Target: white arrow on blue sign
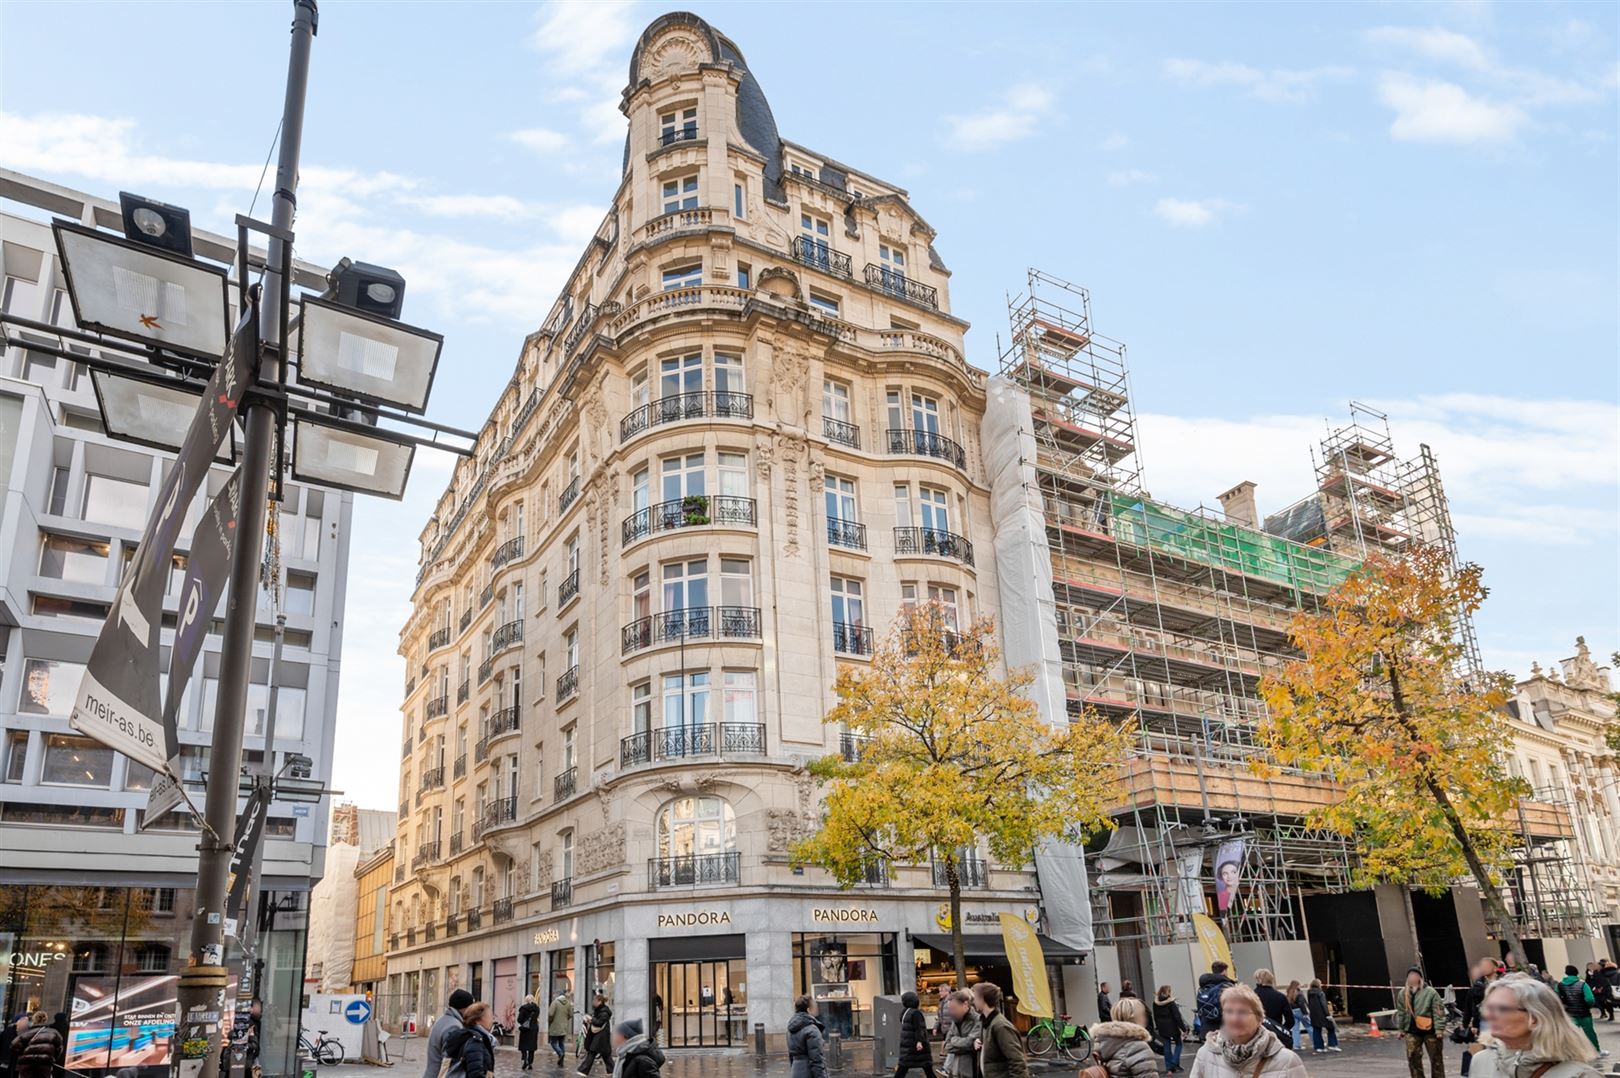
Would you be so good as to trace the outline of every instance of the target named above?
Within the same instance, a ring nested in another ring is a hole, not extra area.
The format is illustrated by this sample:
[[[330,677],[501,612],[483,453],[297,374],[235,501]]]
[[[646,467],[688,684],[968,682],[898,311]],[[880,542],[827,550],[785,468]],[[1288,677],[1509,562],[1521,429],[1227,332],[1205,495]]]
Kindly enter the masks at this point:
[[[359,1025],[363,1024],[370,1019],[372,1012],[371,1004],[363,1000],[353,1000],[345,1007],[344,1015],[348,1022]]]

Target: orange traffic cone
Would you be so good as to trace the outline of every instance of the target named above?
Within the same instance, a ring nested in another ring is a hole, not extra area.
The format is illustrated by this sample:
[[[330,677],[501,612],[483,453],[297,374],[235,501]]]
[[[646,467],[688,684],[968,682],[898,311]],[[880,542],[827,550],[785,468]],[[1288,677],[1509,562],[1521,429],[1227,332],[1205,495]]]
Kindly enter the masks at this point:
[[[1369,1018],[1370,1023],[1369,1036],[1373,1038],[1381,1038],[1382,1034],[1377,1022],[1376,1018]]]

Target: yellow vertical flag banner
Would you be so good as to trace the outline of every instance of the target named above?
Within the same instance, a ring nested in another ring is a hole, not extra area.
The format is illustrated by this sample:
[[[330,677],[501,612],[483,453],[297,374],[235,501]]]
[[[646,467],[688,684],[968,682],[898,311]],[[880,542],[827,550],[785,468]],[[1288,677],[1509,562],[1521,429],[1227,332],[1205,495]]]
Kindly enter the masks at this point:
[[[1225,962],[1229,969],[1235,969],[1229,945],[1219,925],[1205,913],[1195,912],[1190,915],[1203,955],[1205,969],[1218,960]]]
[[[1002,912],[999,916],[1005,951],[1011,968],[1013,993],[1017,998],[1017,1011],[1033,1017],[1054,1017],[1054,1011],[1044,955],[1038,938],[1032,926],[1017,914]]]

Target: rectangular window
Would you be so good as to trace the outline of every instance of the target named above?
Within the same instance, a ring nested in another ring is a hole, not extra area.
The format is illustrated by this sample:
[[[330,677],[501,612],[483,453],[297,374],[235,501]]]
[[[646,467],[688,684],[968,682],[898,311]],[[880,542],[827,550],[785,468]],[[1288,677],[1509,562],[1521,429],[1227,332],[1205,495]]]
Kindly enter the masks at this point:
[[[14,276],[6,276],[0,290],[0,310],[23,317],[34,318],[38,313],[38,283]]]
[[[853,627],[860,627],[864,625],[864,607],[863,584],[859,580],[834,576],[831,580],[831,609],[833,622]]]
[[[696,106],[664,113],[660,116],[661,142],[665,145],[697,138],[698,127]]]
[[[57,365],[56,356],[27,350],[24,357],[23,374],[24,379],[39,385],[55,388],[58,382],[56,374]]]
[[[289,572],[287,576],[287,583],[285,594],[286,612],[290,614],[309,616],[313,616],[316,579],[312,574]]]
[[[751,563],[746,559],[721,557],[720,562],[720,600],[722,606],[747,608],[753,605]]]
[[[740,220],[745,218],[745,183],[739,179],[734,185],[734,217]]]
[[[849,385],[827,379],[823,387],[823,416],[844,423],[852,422],[851,396]]]
[[[937,399],[913,392],[911,396],[912,426],[914,430],[935,434],[940,434],[939,403]]]
[[[736,671],[728,670],[723,672],[723,721],[727,723],[752,724],[757,721],[756,696],[756,674],[754,670]]]
[[[41,778],[42,784],[102,788],[110,787],[114,752],[89,738],[49,733],[45,738],[45,755]]]
[[[954,631],[957,627],[958,616],[957,592],[954,588],[930,584],[927,590],[929,600],[938,603],[942,609],[943,619],[947,628]]]
[[[704,470],[704,455],[700,452],[682,456],[664,458],[661,462],[661,501],[678,501],[688,496],[699,496],[707,493]]]
[[[85,476],[85,488],[80,514],[85,521],[136,530],[144,528],[147,510],[148,490],[146,484],[91,473]]]
[[[851,479],[828,474],[824,478],[824,493],[826,512],[829,520],[853,522],[858,522],[855,482]]]
[[[108,543],[67,536],[47,534],[44,538],[39,573],[40,577],[97,585],[106,583],[110,549]]]
[[[893,489],[895,506],[896,525],[900,527],[912,527],[912,516],[910,498],[910,490],[908,484],[895,484]]]
[[[938,531],[950,531],[947,491],[921,486],[918,491],[919,514],[921,527]]]
[[[18,705],[18,713],[67,716],[71,713],[85,669],[83,664],[36,658],[27,658],[24,665],[22,690]]]
[[[670,612],[709,607],[707,569],[707,559],[703,558],[689,561],[667,563],[662,568],[663,591],[662,595],[663,611]]]
[[[713,365],[714,391],[718,394],[742,394],[746,392],[743,358],[739,355],[716,352],[714,356]],[[719,407],[726,408],[731,402],[720,400]]]
[[[650,504],[650,495],[649,468],[643,467],[635,472],[632,478],[632,510],[637,512],[647,509]]]
[[[701,262],[693,264],[665,270],[662,274],[663,290],[668,291],[699,286],[703,283]]]
[[[903,294],[906,281],[905,271],[906,257],[904,250],[897,246],[892,246],[886,243],[880,243],[880,283],[886,290]]]
[[[809,296],[809,302],[811,306],[829,315],[837,318],[840,314],[840,301],[835,297],[814,291],[810,291]]]
[[[652,613],[650,602],[650,572],[642,571],[635,576],[633,580],[632,605],[631,620],[638,620],[648,617]]]
[[[752,288],[751,280],[752,276],[751,265],[744,263],[739,263],[737,270],[737,287],[744,290],[748,290]]]
[[[749,492],[746,454],[722,451],[717,454],[718,493],[724,496],[735,497],[747,497]]]
[[[660,366],[660,382],[659,389],[661,398],[671,398],[682,394],[697,393],[703,391],[703,358],[700,352],[689,355],[662,359]],[[678,411],[669,418],[681,418]]]
[[[665,180],[662,185],[663,209],[666,214],[686,210],[696,209],[698,205],[698,194],[699,178],[697,174]]]
[[[650,392],[648,376],[644,367],[633,376],[631,384],[631,410],[642,408],[650,402]]]
[[[651,728],[651,683],[643,681],[632,686],[632,734],[647,733]]]
[[[704,725],[707,721],[707,712],[710,678],[708,671],[686,674],[670,674],[663,677],[663,726],[666,731]]]
[[[12,784],[21,783],[24,777],[27,754],[30,735],[27,731],[13,730],[7,732],[6,738],[3,782]]]

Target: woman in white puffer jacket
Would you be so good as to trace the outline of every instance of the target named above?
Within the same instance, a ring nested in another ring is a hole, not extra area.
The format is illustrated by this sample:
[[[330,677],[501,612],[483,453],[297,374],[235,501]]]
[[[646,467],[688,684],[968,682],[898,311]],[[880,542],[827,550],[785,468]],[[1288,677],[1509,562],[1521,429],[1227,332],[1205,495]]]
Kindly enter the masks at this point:
[[[1258,997],[1247,985],[1238,984],[1227,987],[1220,995],[1222,1024],[1198,1051],[1187,1078],[1308,1078],[1301,1058],[1263,1025],[1264,1009]]]
[[[1487,1031],[1480,1036],[1484,1048],[1472,1056],[1469,1078],[1600,1078],[1600,1073],[1590,1064],[1597,1052],[1568,1018],[1558,997],[1549,986],[1522,974],[1512,974],[1493,981],[1486,990],[1480,1013]]]

